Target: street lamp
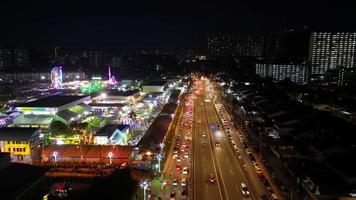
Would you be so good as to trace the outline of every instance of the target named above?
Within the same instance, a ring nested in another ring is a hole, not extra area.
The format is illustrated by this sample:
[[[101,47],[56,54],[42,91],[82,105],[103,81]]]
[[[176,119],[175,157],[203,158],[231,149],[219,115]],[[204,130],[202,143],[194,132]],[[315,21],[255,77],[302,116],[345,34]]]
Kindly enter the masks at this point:
[[[113,154],[114,153],[110,152],[108,154],[110,166],[112,164],[112,160]]]
[[[162,152],[165,145],[162,141],[159,145],[160,147],[161,152]]]
[[[163,157],[161,153],[160,152],[157,156],[158,164],[158,172],[161,172],[161,161]]]
[[[52,154],[54,158],[54,162],[56,163],[57,162],[57,158],[59,154],[57,151],[54,151]]]
[[[149,186],[148,181],[147,179],[142,179],[140,183],[140,187],[143,189],[144,193],[143,198],[144,196],[144,200],[146,200],[146,191],[148,187]]]

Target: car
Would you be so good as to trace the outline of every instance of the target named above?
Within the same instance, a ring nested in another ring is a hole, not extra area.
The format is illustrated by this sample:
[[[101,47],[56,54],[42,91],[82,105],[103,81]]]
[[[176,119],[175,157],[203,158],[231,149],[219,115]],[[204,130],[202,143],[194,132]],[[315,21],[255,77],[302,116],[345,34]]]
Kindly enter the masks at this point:
[[[185,151],[184,158],[189,158],[189,154],[190,153],[186,152]]]
[[[215,146],[218,147],[220,147],[221,146],[219,142],[215,142]]]
[[[263,173],[261,169],[257,164],[255,167],[255,169],[257,173],[258,174],[262,174]]]
[[[182,174],[187,175],[188,173],[188,167],[183,167]]]
[[[178,156],[176,159],[177,162],[181,162],[182,161],[181,157]]]
[[[172,186],[177,186],[178,184],[178,183],[177,179],[174,178],[172,182]]]
[[[203,122],[200,120],[197,121],[199,125],[200,124]]]
[[[249,158],[252,162],[255,162],[256,161],[255,157],[251,154],[248,154]]]
[[[241,183],[241,190],[243,195],[250,195],[250,193],[246,184],[247,183]]]
[[[205,132],[204,134],[203,132],[202,137],[205,138],[206,136]]]
[[[173,154],[178,154],[178,148],[176,146],[173,150]]]
[[[219,124],[217,127],[219,130],[221,128]]]
[[[236,144],[234,140],[232,139],[231,138],[231,142],[234,146]]]
[[[271,199],[274,200],[278,200],[278,198],[276,194],[275,193],[271,193]]]
[[[244,141],[242,144],[243,148],[245,148],[246,150],[247,146],[247,143]]]
[[[179,171],[181,170],[181,165],[177,164],[176,166],[176,170]]]
[[[182,178],[181,182],[181,186],[186,186],[186,178]]]
[[[175,196],[176,198],[176,193],[175,192],[171,192],[170,196],[170,200],[175,200],[176,199]]]
[[[187,193],[188,190],[186,188],[182,190],[184,191],[181,192],[181,195],[183,198],[187,197],[188,191]]]
[[[247,154],[251,154],[252,152],[252,150],[248,148],[246,148],[246,152]]]
[[[237,150],[238,153],[238,148],[236,144],[233,145],[235,150]]]
[[[208,179],[209,182],[211,183],[215,183],[216,179],[216,178],[214,174],[209,174]]]

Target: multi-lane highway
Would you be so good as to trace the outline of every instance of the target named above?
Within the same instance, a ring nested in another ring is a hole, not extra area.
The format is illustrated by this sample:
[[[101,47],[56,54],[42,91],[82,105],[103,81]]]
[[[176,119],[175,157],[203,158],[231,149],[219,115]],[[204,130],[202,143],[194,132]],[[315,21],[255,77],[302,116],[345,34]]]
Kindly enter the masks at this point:
[[[209,133],[209,125],[206,119],[206,115],[204,103],[204,99],[205,93],[202,86],[195,102],[194,117],[194,129],[193,142],[194,140],[193,149],[193,165],[194,189],[193,187],[194,195],[194,199],[208,199],[215,200],[222,199],[221,183],[221,179],[217,179],[217,166],[213,157],[214,148],[211,142],[211,137]],[[209,174],[212,178],[209,179]],[[215,181],[213,178],[215,177]]]
[[[230,118],[226,112],[213,87],[208,81],[196,80],[194,83],[194,89],[189,96],[184,109],[184,113],[180,120],[174,139],[174,146],[168,156],[171,157],[167,160],[164,172],[168,185],[165,194],[160,197],[174,199],[221,200],[250,199],[261,199],[261,195],[267,194],[266,188],[261,181],[261,173],[257,162],[251,162],[250,158],[253,154],[244,141],[245,139],[233,125]],[[188,167],[188,173],[184,175],[182,169]],[[181,194],[185,190],[190,193],[185,196]],[[182,187],[182,180],[185,178],[186,183]],[[173,198],[172,193],[176,193]]]

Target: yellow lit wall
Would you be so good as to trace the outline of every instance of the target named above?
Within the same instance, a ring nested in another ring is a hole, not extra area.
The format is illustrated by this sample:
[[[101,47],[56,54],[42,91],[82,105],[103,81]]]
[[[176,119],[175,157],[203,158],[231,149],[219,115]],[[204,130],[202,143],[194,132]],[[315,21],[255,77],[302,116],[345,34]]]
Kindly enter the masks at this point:
[[[31,155],[30,146],[30,142],[28,141],[3,141],[4,148],[4,152],[7,152],[14,156],[19,156],[17,155],[25,156],[29,156]]]

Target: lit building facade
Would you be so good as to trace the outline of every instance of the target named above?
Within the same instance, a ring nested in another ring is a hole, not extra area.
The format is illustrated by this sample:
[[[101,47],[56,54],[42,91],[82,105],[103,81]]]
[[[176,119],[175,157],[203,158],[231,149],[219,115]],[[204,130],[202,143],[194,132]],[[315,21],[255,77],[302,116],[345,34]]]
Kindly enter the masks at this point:
[[[11,50],[6,48],[0,48],[0,70],[5,69],[3,68],[8,68],[12,66],[11,57]]]
[[[355,59],[356,47],[356,33],[352,32],[340,32],[336,33],[320,32],[315,32],[311,34],[310,48],[309,51],[309,60],[312,66],[311,70],[311,74],[317,74],[321,75],[325,73],[328,69],[334,69],[340,66],[348,68],[352,68],[356,67]]]
[[[208,37],[208,50],[210,55],[215,56],[232,56],[236,55],[237,51],[237,44],[236,39],[233,35],[229,34],[222,34],[217,33],[213,34],[209,34]]]
[[[0,151],[3,152],[10,153],[11,159],[14,162],[32,162],[33,158],[36,157],[37,152],[31,151],[37,149],[37,147],[40,143],[39,137],[40,135],[40,129],[36,128],[22,128],[12,127],[10,128],[0,128]]]
[[[14,72],[12,73],[4,73],[0,74],[0,77],[3,82],[50,82],[51,80],[51,73],[49,72]],[[69,72],[65,71],[63,75],[63,81],[75,81],[84,80],[87,78],[85,73],[83,72]]]
[[[267,78],[270,77],[274,79],[272,80],[280,81],[285,79],[289,79],[294,83],[302,85],[302,84],[306,84],[308,80],[308,66],[303,64],[277,64],[261,63],[257,63],[255,67],[256,73],[258,75],[263,78]]]

